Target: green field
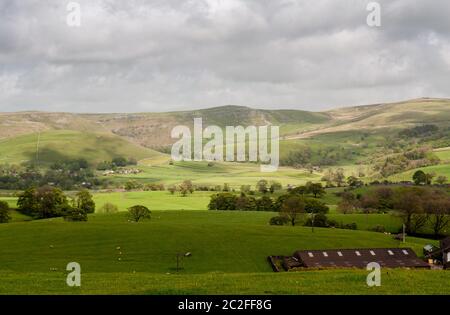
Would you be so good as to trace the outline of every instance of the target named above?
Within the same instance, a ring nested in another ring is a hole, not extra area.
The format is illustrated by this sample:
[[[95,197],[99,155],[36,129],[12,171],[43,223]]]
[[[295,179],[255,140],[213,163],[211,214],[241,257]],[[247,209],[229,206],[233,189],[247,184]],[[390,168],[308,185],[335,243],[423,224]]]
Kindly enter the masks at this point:
[[[441,150],[435,150],[434,153],[440,160],[445,162],[448,163],[450,162],[450,150],[449,148],[445,148]]]
[[[113,215],[91,215],[86,223],[71,223],[56,219],[0,225],[0,238],[5,246],[0,257],[1,293],[77,294],[100,293],[116,294],[121,293],[165,294],[172,293],[193,294],[197,293],[250,294],[320,294],[324,293],[341,294],[363,294],[382,293],[419,294],[426,293],[437,294],[450,293],[450,287],[444,285],[450,278],[450,273],[439,271],[391,270],[383,275],[381,289],[368,289],[365,284],[366,271],[356,270],[322,271],[309,271],[294,273],[274,274],[266,260],[267,255],[289,255],[298,249],[318,249],[364,247],[411,247],[420,254],[422,246],[431,241],[407,237],[407,244],[401,244],[390,236],[379,233],[316,228],[313,234],[309,228],[288,226],[280,227],[270,226],[267,222],[274,213],[248,212],[181,211],[154,211],[152,219],[137,224],[128,222],[125,213]],[[82,270],[82,287],[73,289],[65,286],[65,266],[72,261],[80,263]],[[180,252],[191,252],[192,256],[183,260],[181,271],[176,275],[176,255]],[[399,281],[403,281],[404,285],[398,286]]]
[[[414,173],[418,170],[422,170],[426,173],[433,173],[437,175],[437,176],[442,175],[448,177],[446,178],[450,178],[450,164],[439,164],[441,165],[436,165],[432,166],[424,167],[417,169],[411,170],[391,176],[390,175],[389,180],[394,181],[412,181],[412,177]]]
[[[216,162],[209,166],[207,162],[176,162],[171,165],[167,162],[162,163],[149,159],[150,160],[141,161],[139,167],[143,172],[135,175],[115,175],[106,177],[116,182],[123,183],[132,180],[139,181],[145,183],[153,182],[158,183],[163,183],[167,185],[180,183],[184,180],[192,180],[193,184],[211,186],[229,184],[231,188],[239,189],[241,185],[251,185],[254,187],[260,179],[274,180],[279,182],[285,186],[289,184],[294,185],[299,185],[304,184],[308,181],[321,181],[321,174],[317,173],[312,174],[305,170],[286,167],[280,167],[277,172],[269,173],[260,171],[260,166],[256,164],[244,163],[223,162],[223,163]]]
[[[156,158],[162,154],[133,144],[119,137],[108,134],[93,133],[65,130],[57,130],[40,133],[40,137],[38,134],[25,135],[0,141],[0,163],[20,164],[26,162],[36,162],[37,158],[40,164],[47,165],[54,162],[78,158],[84,158],[92,163],[97,163],[106,160],[111,160],[112,157],[119,156],[132,157],[137,159]]]
[[[173,195],[168,191],[157,191],[153,192],[125,192],[103,193],[98,193],[94,195],[94,200],[98,209],[108,202],[116,205],[123,211],[130,207],[138,204],[143,205],[152,210],[206,210],[210,199],[210,197],[213,192],[203,192],[197,191],[184,197],[177,193]]]

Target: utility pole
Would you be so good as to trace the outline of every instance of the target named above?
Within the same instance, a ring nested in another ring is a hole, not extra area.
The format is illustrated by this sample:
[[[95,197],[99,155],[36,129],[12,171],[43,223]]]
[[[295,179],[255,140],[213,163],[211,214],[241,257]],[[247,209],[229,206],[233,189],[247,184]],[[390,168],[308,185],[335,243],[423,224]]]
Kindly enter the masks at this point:
[[[403,239],[403,243],[407,242],[406,241],[406,235],[405,230],[406,232],[406,227],[404,223],[403,225],[403,236],[402,234]]]
[[[39,166],[39,153],[40,139],[41,133],[42,132],[38,131],[38,136],[36,150],[36,167],[38,170]]]

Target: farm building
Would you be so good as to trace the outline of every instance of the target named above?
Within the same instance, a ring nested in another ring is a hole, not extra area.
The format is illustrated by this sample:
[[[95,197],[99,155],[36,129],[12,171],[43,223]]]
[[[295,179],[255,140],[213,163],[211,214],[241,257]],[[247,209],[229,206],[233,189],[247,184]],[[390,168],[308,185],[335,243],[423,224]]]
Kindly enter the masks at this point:
[[[294,253],[293,257],[285,257],[283,264],[286,271],[294,268],[366,268],[369,263],[374,262],[378,263],[381,267],[394,268],[430,268],[430,265],[419,259],[413,250],[409,248],[371,248],[367,249],[339,249],[317,250],[300,250]]]
[[[428,259],[436,260],[440,262],[442,262],[443,267],[446,269],[450,269],[450,237],[445,238],[440,241],[440,246],[441,247],[437,248],[431,245],[426,245],[428,246],[424,247],[424,252],[426,252],[425,257],[430,258]],[[429,249],[426,248],[428,247]]]
[[[448,237],[440,241],[440,249],[443,256],[443,265],[445,269],[450,269],[450,237]]]

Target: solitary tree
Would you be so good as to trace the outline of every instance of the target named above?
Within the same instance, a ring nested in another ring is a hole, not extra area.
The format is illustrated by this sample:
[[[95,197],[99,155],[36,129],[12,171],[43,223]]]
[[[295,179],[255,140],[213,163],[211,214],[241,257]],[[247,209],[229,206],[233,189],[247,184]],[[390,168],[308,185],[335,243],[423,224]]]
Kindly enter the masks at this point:
[[[276,181],[271,181],[269,191],[271,192],[269,193],[274,193],[275,191],[283,189],[282,188],[282,184]]]
[[[142,219],[150,219],[151,217],[151,211],[146,207],[141,205],[137,205],[129,208],[128,209],[130,219],[136,222],[138,222]]]
[[[335,172],[333,176],[333,180],[336,182],[339,187],[343,184],[345,179],[344,170],[342,168],[338,168]]]
[[[287,217],[290,221],[293,227],[296,224],[300,216],[304,214],[305,210],[305,204],[303,200],[299,197],[295,196],[289,196],[283,203],[281,209],[281,214]]]
[[[75,207],[82,210],[86,213],[94,213],[95,211],[95,202],[93,201],[93,197],[88,190],[81,190],[83,191],[79,191],[76,195],[75,202]]]
[[[438,183],[440,185],[444,185],[448,180],[448,178],[446,176],[442,175],[438,176],[436,179],[436,183]]]
[[[424,207],[425,211],[429,214],[432,228],[435,236],[438,236],[445,228],[449,226],[450,222],[450,198],[445,194],[435,193],[424,201]]]
[[[338,203],[338,209],[341,213],[346,214],[354,212],[358,207],[359,206],[359,202],[354,194],[350,192],[343,192],[341,196],[342,200]]]
[[[359,179],[354,176],[349,176],[347,179],[347,184],[351,187],[359,187],[363,186],[364,183]]]
[[[427,182],[427,177],[425,173],[421,170],[419,170],[414,173],[412,178],[415,184],[417,185],[426,184]]]
[[[11,219],[10,215],[9,214],[9,207],[8,203],[4,201],[0,201],[0,223],[8,223]]]
[[[268,191],[268,184],[267,180],[263,179],[262,179],[258,181],[256,186],[259,192],[262,193],[267,193]]]
[[[107,202],[98,210],[100,213],[109,214],[117,213],[119,210],[117,206],[111,203]]]
[[[315,198],[317,198],[322,196],[325,194],[325,190],[322,185],[321,183],[314,183],[308,182],[306,186],[307,190],[308,193],[313,194]]]
[[[422,191],[416,190],[405,190],[399,192],[397,197],[395,201],[395,209],[399,212],[399,216],[401,217],[406,228],[406,232],[411,233],[415,232],[421,228],[426,224],[428,218],[424,212],[423,203],[423,196],[421,196]]]

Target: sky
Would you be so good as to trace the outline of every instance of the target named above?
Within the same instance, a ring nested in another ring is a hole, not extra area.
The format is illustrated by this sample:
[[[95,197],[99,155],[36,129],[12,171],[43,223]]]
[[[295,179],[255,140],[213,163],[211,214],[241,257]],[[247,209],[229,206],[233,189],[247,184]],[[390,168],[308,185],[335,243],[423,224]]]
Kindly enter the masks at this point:
[[[1,0],[0,5],[0,111],[18,111],[29,110],[83,112],[153,112],[196,109],[225,105],[239,105],[269,109],[286,108],[318,111],[345,106],[396,101],[424,97],[450,97],[450,0],[379,0],[381,23],[380,27],[367,25],[367,4],[372,1],[355,0],[79,0],[80,26],[70,26],[74,11],[66,6],[73,1],[55,0]]]

